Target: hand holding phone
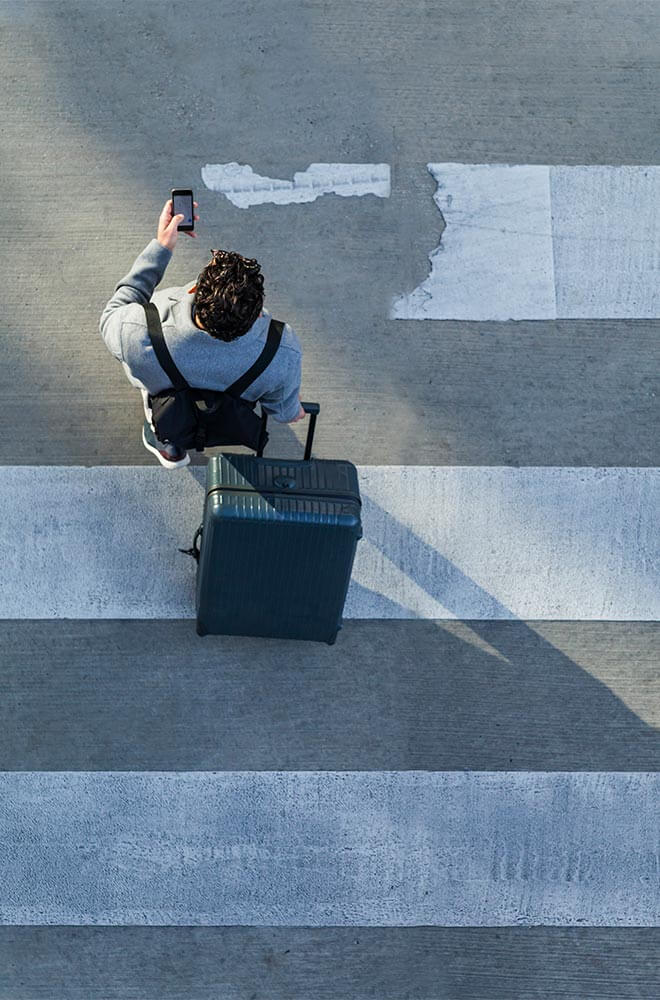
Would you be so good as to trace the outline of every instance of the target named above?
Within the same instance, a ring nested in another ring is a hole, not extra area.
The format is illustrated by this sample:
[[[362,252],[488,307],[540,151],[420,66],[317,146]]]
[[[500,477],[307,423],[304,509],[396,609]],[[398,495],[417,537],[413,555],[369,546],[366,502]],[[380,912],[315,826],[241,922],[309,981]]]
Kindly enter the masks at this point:
[[[199,219],[199,215],[194,215],[194,209],[198,204],[192,201],[192,190],[186,191],[186,195],[190,195],[190,212],[186,203],[175,202],[174,195],[178,193],[176,188],[172,193],[172,197],[165,202],[159,218],[157,234],[157,241],[172,253],[176,244],[179,230],[186,231],[191,238],[196,238],[196,233],[192,231],[195,219]],[[177,219],[178,215],[183,215],[183,219]]]
[[[171,189],[172,207],[172,216],[179,214],[183,214],[184,218],[179,223],[177,227],[178,231],[192,232],[194,229],[194,212],[193,193],[191,189]]]

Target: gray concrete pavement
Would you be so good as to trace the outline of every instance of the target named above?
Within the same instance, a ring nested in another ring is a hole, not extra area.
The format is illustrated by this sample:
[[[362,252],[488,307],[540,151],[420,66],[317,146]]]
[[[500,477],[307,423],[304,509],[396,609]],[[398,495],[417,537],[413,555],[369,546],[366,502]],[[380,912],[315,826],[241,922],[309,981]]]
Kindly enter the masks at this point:
[[[592,164],[656,163],[660,147],[654,84],[660,8],[644,0],[567,3],[448,2],[405,5],[377,2],[366,11],[346,2],[257,4],[48,2],[3,2],[0,77],[6,97],[2,117],[0,221],[8,236],[4,253],[0,385],[5,403],[0,459],[5,464],[143,464],[151,459],[140,442],[141,402],[98,335],[98,317],[116,282],[153,235],[163,201],[173,184],[191,184],[201,207],[197,241],[181,236],[163,284],[183,284],[206,264],[208,247],[222,245],[257,257],[263,265],[269,309],[300,333],[304,349],[303,395],[322,401],[317,454],[375,464],[659,465],[658,320],[475,323],[387,320],[390,297],[423,282],[441,224],[427,161]],[[202,186],[200,171],[205,162],[242,161],[270,176],[289,177],[316,161],[389,162],[393,171],[391,198],[325,196],[308,205],[261,205],[244,211]],[[305,428],[279,428],[268,451],[296,456]]]
[[[40,770],[411,770],[656,771],[660,769],[660,681],[657,670],[660,624],[654,622],[346,621],[335,646],[290,640],[210,636],[195,642],[193,622],[95,620],[31,621],[2,622],[0,725],[0,770]]]
[[[341,928],[229,927],[0,927],[0,999],[9,1000],[53,1000],[54,994],[72,1000],[219,1000],[337,1000],[375,1000],[436,1000],[441,997],[475,1000],[604,1000],[656,1000],[658,992],[657,954],[660,932],[657,928],[524,927],[496,928]]]

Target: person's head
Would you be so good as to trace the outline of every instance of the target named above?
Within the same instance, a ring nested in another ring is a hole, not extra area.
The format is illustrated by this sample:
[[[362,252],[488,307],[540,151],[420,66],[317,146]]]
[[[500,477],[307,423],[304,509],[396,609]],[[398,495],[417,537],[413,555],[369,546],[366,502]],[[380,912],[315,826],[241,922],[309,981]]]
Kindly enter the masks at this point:
[[[234,251],[211,250],[212,259],[198,276],[194,296],[195,318],[210,335],[220,340],[229,341],[239,338],[249,330],[261,313],[264,299],[263,285],[264,281],[257,260],[244,257]]]

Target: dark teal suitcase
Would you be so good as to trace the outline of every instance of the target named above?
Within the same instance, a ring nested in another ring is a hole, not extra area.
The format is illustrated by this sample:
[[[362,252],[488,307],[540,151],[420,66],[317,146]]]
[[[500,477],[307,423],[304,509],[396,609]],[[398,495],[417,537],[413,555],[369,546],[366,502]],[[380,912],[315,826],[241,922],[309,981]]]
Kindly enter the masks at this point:
[[[197,558],[196,603],[198,635],[225,634],[315,640],[333,644],[340,628],[358,540],[362,537],[360,492],[356,467],[348,461],[312,459],[311,447],[318,404],[301,403],[311,417],[304,460],[269,459],[258,455],[223,453],[208,460],[203,518],[190,551]]]

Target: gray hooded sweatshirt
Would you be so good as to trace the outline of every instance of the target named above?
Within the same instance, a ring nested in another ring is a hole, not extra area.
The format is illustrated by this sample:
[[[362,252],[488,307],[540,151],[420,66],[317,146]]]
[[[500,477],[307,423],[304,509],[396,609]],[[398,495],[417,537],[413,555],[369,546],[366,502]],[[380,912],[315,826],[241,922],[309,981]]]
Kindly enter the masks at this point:
[[[119,281],[101,316],[99,328],[102,337],[111,354],[121,363],[130,383],[153,394],[173,385],[159,364],[149,338],[143,304],[151,300],[156,306],[160,315],[164,338],[175,363],[190,386],[223,391],[249,369],[261,352],[266,341],[271,315],[265,308],[247,333],[231,342],[219,341],[196,326],[192,319],[191,308],[194,296],[190,291],[197,279],[182,286],[153,291],[161,280],[172,253],[154,238],[137,258],[128,274]],[[264,408],[276,421],[287,422],[295,418],[299,411],[302,353],[300,342],[291,327],[285,324],[278,350],[267,368],[241,395],[249,401],[260,400]]]

